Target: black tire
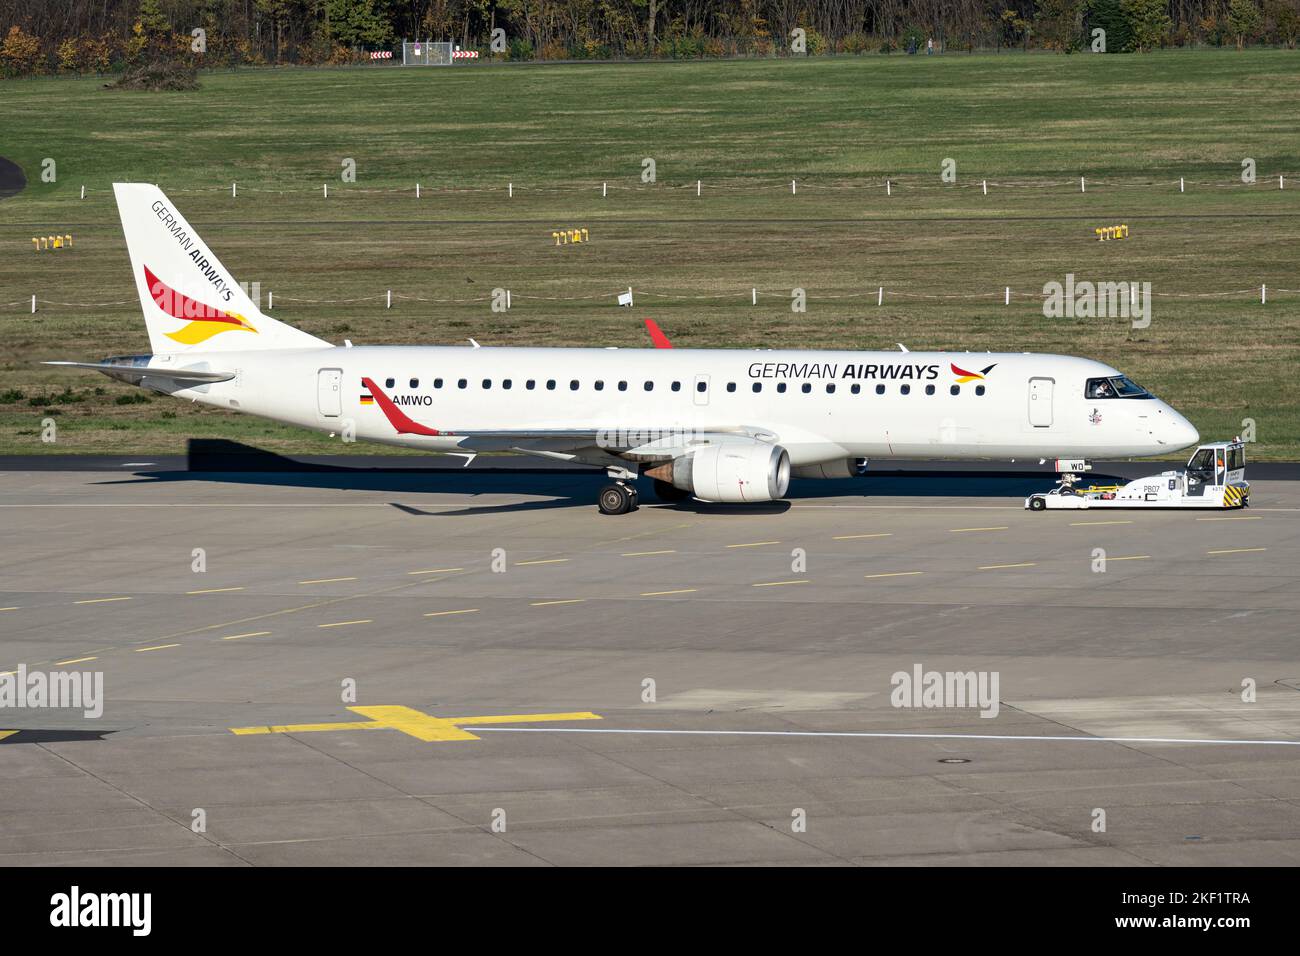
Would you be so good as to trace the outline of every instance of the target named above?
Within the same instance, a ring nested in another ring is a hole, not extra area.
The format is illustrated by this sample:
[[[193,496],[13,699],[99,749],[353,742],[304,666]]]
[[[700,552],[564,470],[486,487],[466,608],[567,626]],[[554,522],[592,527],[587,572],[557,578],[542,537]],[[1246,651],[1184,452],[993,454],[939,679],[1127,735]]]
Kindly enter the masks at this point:
[[[1029,505],[1031,511],[1041,511],[1046,509],[1046,501],[1041,497],[1031,497]]]
[[[614,515],[624,514],[632,509],[632,496],[624,485],[614,484],[603,486],[598,496],[598,507],[601,514]]]
[[[662,502],[673,503],[684,501],[690,497],[689,492],[683,490],[670,483],[656,478],[653,483],[653,489],[657,498]]]

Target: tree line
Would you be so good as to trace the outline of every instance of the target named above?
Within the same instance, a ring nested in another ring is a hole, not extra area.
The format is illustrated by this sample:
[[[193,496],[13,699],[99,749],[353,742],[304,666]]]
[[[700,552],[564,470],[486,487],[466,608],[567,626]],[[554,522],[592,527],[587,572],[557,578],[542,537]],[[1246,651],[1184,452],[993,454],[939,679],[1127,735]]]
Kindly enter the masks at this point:
[[[403,39],[447,40],[499,60],[550,59],[683,58],[919,52],[932,40],[939,52],[1019,48],[1071,52],[1098,49],[1099,37],[1106,53],[1140,52],[1162,47],[1275,45],[1294,48],[1300,33],[1300,0],[4,0],[0,31],[0,73],[11,76],[51,73],[113,72],[147,57],[175,56],[201,66],[344,63],[367,58],[367,51],[393,49]]]

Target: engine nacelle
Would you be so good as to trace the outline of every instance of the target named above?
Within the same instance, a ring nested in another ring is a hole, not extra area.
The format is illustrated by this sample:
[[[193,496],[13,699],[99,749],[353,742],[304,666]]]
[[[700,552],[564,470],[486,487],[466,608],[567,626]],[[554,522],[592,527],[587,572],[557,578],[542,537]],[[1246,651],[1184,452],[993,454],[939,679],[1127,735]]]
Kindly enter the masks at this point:
[[[738,441],[710,445],[661,465],[646,470],[646,475],[665,481],[705,501],[731,503],[771,501],[783,497],[788,489],[791,470],[788,453],[782,446]]]
[[[867,465],[867,458],[848,458],[808,465],[795,466],[792,470],[792,477],[804,479],[839,479],[859,477],[865,472]]]

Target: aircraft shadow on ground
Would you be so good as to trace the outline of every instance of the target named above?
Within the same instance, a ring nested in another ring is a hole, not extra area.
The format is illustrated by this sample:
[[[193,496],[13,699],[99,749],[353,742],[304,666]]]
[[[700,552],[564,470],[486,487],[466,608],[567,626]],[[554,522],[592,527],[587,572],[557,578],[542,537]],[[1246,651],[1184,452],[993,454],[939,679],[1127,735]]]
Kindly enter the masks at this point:
[[[191,440],[185,469],[138,471],[133,478],[106,482],[110,484],[135,484],[141,482],[208,482],[243,485],[390,492],[396,494],[435,494],[474,497],[501,495],[531,496],[527,501],[449,509],[392,502],[394,509],[413,516],[442,516],[521,512],[593,505],[599,487],[608,480],[599,470],[567,467],[494,467],[490,457],[481,457],[470,467],[416,465],[373,464],[360,457],[356,465],[294,459],[229,440]],[[857,478],[793,480],[785,501],[751,505],[721,505],[690,501],[670,505],[659,502],[648,479],[639,481],[642,505],[657,505],[700,514],[727,513],[741,508],[748,514],[785,512],[792,501],[850,497],[1003,498],[1015,500],[1052,488],[1055,475],[1045,471],[984,470],[889,470],[882,468]],[[1089,481],[1104,484],[1125,479],[1093,473]]]

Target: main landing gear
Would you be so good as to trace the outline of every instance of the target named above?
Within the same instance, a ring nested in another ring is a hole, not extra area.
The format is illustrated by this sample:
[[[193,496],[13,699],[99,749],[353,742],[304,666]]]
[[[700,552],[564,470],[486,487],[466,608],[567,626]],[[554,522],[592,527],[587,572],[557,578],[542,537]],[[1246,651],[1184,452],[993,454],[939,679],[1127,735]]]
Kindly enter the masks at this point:
[[[616,480],[611,484],[602,487],[598,497],[598,505],[600,513],[608,515],[620,515],[636,510],[639,505],[638,494],[635,486],[622,480]]]

